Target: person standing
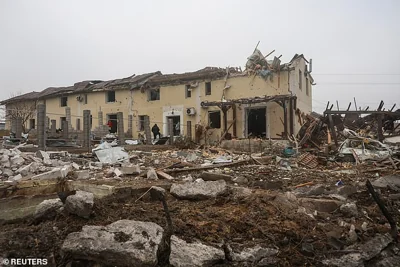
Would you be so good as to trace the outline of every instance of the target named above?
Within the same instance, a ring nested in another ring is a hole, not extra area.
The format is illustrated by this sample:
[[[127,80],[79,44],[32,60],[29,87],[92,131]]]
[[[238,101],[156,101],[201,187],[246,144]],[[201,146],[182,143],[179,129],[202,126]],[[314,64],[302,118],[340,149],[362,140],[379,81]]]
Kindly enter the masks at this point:
[[[161,135],[160,134],[160,130],[158,126],[156,125],[158,124],[154,124],[154,125],[151,130],[154,136],[154,139],[157,139],[157,136]]]

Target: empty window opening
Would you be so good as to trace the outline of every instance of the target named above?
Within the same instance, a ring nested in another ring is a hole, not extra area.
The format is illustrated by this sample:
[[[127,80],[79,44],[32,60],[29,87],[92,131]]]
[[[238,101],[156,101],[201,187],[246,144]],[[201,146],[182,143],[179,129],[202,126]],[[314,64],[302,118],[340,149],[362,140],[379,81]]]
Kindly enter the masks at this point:
[[[213,129],[217,129],[221,128],[221,112],[219,111],[210,111],[208,115],[209,115],[209,127]]]
[[[87,104],[88,102],[88,95],[86,94],[84,94],[84,104]]]
[[[265,138],[266,136],[266,108],[253,108],[247,110],[247,135],[248,137],[252,137]]]
[[[191,96],[191,90],[192,90],[190,86],[191,85],[186,85],[185,88],[185,96],[186,98],[190,98]]]
[[[67,107],[68,97],[66,96],[64,96],[60,98],[60,103],[61,107]]]
[[[206,82],[205,85],[205,95],[211,95],[211,82]]]
[[[302,90],[302,72],[303,71],[299,70],[299,89]]]
[[[306,95],[309,96],[309,80],[310,79],[306,78]]]
[[[112,133],[117,133],[117,115],[115,114],[108,114],[107,117],[108,117],[108,121],[107,125],[109,126],[109,132]]]
[[[29,122],[29,128],[31,129],[35,129],[35,119],[30,119]]]
[[[145,129],[144,125],[145,117],[144,115],[141,115],[137,118],[139,118],[138,125],[138,131],[144,131]]]
[[[117,101],[116,100],[115,95],[115,91],[110,91],[106,92],[106,102],[108,103]]]
[[[173,120],[173,136],[178,136],[180,135],[181,125],[180,120],[180,116],[168,116],[167,119],[168,123],[170,118],[171,119]],[[168,132],[169,136],[171,134],[169,128],[169,124],[168,126]]]
[[[149,90],[148,99],[149,101],[153,101],[160,100],[160,89],[151,89]]]

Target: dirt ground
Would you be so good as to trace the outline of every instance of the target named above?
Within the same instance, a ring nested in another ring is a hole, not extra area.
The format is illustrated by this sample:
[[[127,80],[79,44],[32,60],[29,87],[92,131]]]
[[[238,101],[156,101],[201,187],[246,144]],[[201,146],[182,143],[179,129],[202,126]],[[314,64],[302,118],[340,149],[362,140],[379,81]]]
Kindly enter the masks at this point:
[[[249,180],[245,185],[254,191],[250,196],[238,198],[231,194],[210,200],[196,201],[178,200],[168,194],[168,203],[174,227],[174,234],[189,242],[197,240],[209,245],[220,246],[224,242],[230,244],[234,250],[239,251],[243,247],[251,247],[256,245],[279,248],[278,261],[279,266],[322,266],[322,260],[338,253],[329,240],[333,234],[339,241],[346,245],[346,234],[349,229],[338,226],[342,220],[355,225],[361,243],[370,239],[376,234],[390,232],[387,222],[372,198],[366,190],[365,183],[366,179],[376,179],[377,171],[381,176],[395,173],[389,170],[370,171],[372,169],[356,168],[350,169],[343,165],[334,165],[311,170],[302,168],[294,169],[290,172],[278,170],[275,165],[261,166],[237,166],[229,169],[235,176],[239,174]],[[161,202],[150,201],[149,195],[137,201],[137,195],[125,194],[105,198],[95,201],[94,212],[90,219],[84,219],[76,216],[58,214],[54,220],[44,221],[37,225],[30,225],[28,220],[10,224],[0,225],[0,254],[5,254],[9,257],[33,257],[50,259],[50,266],[65,266],[68,261],[68,255],[61,255],[60,248],[68,233],[80,231],[83,225],[106,225],[122,219],[127,219],[154,222],[166,228],[165,216]],[[288,191],[294,191],[296,185],[310,181],[334,189],[337,180],[342,180],[345,185],[354,185],[359,191],[350,197],[350,201],[356,201],[358,208],[367,211],[367,216],[361,216],[354,221],[347,219],[338,211],[330,213],[318,213],[313,220],[307,215],[287,210],[275,201],[276,195]],[[382,196],[388,205],[389,210],[398,219],[400,207],[398,202],[389,201],[387,196],[398,192],[388,190],[381,190]],[[368,222],[368,231],[359,231],[363,222]],[[182,178],[188,174],[183,172],[175,177]],[[337,170],[352,170],[343,173]],[[121,186],[130,182],[121,182]],[[195,178],[200,173],[192,174]],[[230,266],[227,261],[223,266]]]

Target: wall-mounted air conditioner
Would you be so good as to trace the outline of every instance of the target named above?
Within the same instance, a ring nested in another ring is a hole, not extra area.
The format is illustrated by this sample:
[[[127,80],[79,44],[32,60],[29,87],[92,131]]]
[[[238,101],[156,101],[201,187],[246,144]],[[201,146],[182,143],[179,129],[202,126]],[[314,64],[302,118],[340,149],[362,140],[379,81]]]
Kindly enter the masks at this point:
[[[195,108],[191,107],[193,108],[187,108],[186,110],[186,114],[190,116],[194,116],[196,113],[196,112]]]

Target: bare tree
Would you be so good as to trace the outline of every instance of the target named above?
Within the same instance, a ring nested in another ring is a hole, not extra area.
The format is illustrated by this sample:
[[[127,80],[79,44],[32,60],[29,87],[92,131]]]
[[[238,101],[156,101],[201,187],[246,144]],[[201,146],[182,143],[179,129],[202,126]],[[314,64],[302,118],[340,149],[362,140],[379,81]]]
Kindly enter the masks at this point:
[[[34,117],[36,113],[36,108],[37,102],[36,100],[28,99],[24,99],[22,98],[20,99],[10,103],[6,104],[5,109],[5,119],[12,121],[18,119],[16,118],[20,117],[22,121],[22,128],[24,133],[26,133],[26,128],[25,126],[28,121]],[[10,94],[10,98],[11,98],[23,95],[22,94],[21,92],[16,92],[18,93],[14,93]]]

